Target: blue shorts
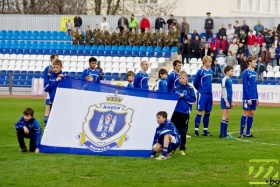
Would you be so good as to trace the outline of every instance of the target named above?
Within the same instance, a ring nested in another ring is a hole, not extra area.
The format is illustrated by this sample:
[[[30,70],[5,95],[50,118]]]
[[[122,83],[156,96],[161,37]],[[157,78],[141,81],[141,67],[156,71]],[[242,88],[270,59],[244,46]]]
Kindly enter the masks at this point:
[[[168,150],[175,150],[180,146],[180,142],[177,140],[176,139],[173,135],[171,141],[168,146]],[[163,138],[160,138],[159,142],[157,143],[161,144],[162,148],[163,146]]]
[[[233,100],[229,99],[228,100],[230,107],[231,108],[227,108],[226,105],[226,104],[223,98],[222,97],[220,103],[221,109],[231,109],[232,107],[232,101]]]
[[[213,102],[213,98],[212,93],[208,94],[197,93],[197,110],[202,111],[211,112],[212,110]]]
[[[51,99],[46,99],[45,102],[46,105],[51,105],[53,103],[49,100]]]
[[[243,102],[243,110],[256,110],[257,102],[257,100],[250,100],[252,101],[252,105],[248,105],[248,101],[246,100],[244,101]]]

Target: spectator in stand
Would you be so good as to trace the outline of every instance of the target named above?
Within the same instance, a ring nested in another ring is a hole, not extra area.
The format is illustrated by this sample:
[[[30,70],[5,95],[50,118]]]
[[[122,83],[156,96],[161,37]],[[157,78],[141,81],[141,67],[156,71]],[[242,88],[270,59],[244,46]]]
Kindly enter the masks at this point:
[[[220,78],[221,74],[221,70],[220,65],[219,65],[217,60],[214,60],[214,63],[211,65],[211,69],[213,73],[213,76],[212,83],[218,83],[218,79]]]
[[[164,19],[162,18],[161,14],[159,14],[157,19],[155,21],[155,27],[157,34],[159,31],[161,27],[163,30],[163,25],[167,24],[166,23]]]
[[[97,67],[94,68],[99,72],[99,76],[100,80],[103,80],[103,77],[104,73],[102,68],[101,67],[100,61],[97,61]]]
[[[243,29],[242,30],[241,28],[239,37],[240,39],[240,43],[241,43],[245,46],[247,43],[247,35]]]
[[[249,52],[250,54],[250,51],[254,51],[252,49],[254,45],[254,44],[256,41],[256,37],[253,33],[253,29],[252,31],[251,29],[247,37],[247,44]]]
[[[171,28],[172,30],[172,28],[174,17],[173,13],[172,15],[171,13],[168,20],[167,21],[169,31]]]
[[[266,28],[265,27],[263,35],[264,37],[264,42],[266,43],[266,47],[269,48],[270,48],[273,40],[273,38],[271,30],[269,30]]]
[[[71,36],[71,34],[73,27],[71,20],[72,19],[68,19],[68,21],[66,23],[66,27],[68,35]]]
[[[270,66],[272,66],[272,69],[276,64],[276,50],[274,42],[269,49],[270,60],[270,64],[269,62]]]
[[[240,27],[238,19],[237,21],[236,19],[235,24],[233,27],[235,31],[234,34],[237,34],[235,35],[239,36],[241,27]]]
[[[280,36],[276,35],[275,34],[273,42],[275,46],[278,46],[279,38],[279,37]]]
[[[234,36],[235,31],[234,28],[233,29],[231,24],[228,24],[228,29],[226,31],[227,39],[231,42]]]
[[[144,14],[143,17],[141,21],[140,22],[140,28],[142,33],[144,33],[146,28],[149,29],[150,29],[150,23],[149,18],[148,20]]]
[[[187,41],[188,45],[188,49],[190,53],[189,56],[190,54],[190,58],[193,58],[193,54],[194,50],[193,51],[194,45],[194,41],[191,36],[190,33],[187,37],[188,43]]]
[[[198,36],[196,36],[194,41],[193,50],[193,57],[198,59],[199,57],[200,59],[200,41]]]
[[[222,42],[221,43],[221,47],[220,47],[224,52],[224,54],[227,54],[229,46],[230,46],[230,44],[226,37],[227,36],[223,36]]]
[[[211,14],[212,13],[208,12],[206,13],[207,17],[205,20],[205,24],[204,27],[206,34],[206,36],[207,40],[212,37],[213,33],[212,34],[214,26],[214,22],[212,18],[211,17],[210,18]]]
[[[258,24],[254,26],[254,31],[255,29],[256,33],[260,32],[263,33],[264,31],[264,26],[262,25],[260,20],[258,20]]]
[[[261,53],[260,51],[260,56],[264,62],[265,62],[266,66],[267,67],[270,61],[270,55],[267,48],[266,43],[263,43],[262,46]]]
[[[118,29],[119,27],[121,34],[124,28],[124,25],[128,25],[126,26],[130,25],[128,23],[128,19],[124,17],[124,14],[121,14],[121,18],[119,18],[118,23]]]
[[[249,48],[249,54],[253,56],[257,59],[260,51],[260,47],[257,42],[258,41],[255,41],[253,46]]]
[[[257,75],[257,80],[261,81],[262,83],[264,80],[264,71],[266,71],[266,66],[264,62],[261,57],[259,57],[257,63],[257,64],[254,70],[256,71]]]
[[[246,25],[246,20],[243,20],[243,26],[242,24],[241,29],[245,32],[246,36],[249,32],[249,30],[250,30],[248,25]]]
[[[280,40],[278,43],[278,47],[277,45],[275,52],[276,54],[276,58],[277,64],[275,64],[279,66],[280,65],[279,61],[280,57]]]
[[[219,65],[220,65],[221,72],[223,72],[225,65],[226,55],[224,54],[222,49],[218,52],[220,53],[216,55],[216,60],[217,60]]]
[[[280,33],[280,24],[278,24],[277,28],[277,32]]]
[[[218,34],[219,38],[222,38],[223,36],[227,36],[226,31],[224,24],[223,23],[220,29],[219,28]]]
[[[273,27],[273,30],[272,33],[274,39],[274,36],[279,34],[276,28],[277,27]]]
[[[206,43],[207,45],[208,43],[206,40],[206,36],[203,36],[201,39],[201,46],[204,47]]]
[[[209,46],[207,42],[205,45],[204,43],[204,46],[202,50],[201,49],[201,54],[200,58],[203,58],[205,56],[210,56],[211,50],[210,48],[209,50]]]
[[[186,58],[186,63],[189,63],[189,59],[191,58],[191,52],[188,47],[188,40],[186,39],[184,39],[184,41],[182,45],[181,44],[180,48],[182,59],[182,63],[184,66],[184,61]]]
[[[259,31],[257,37],[256,35],[256,40],[259,46],[261,47],[262,45],[263,42],[264,44],[264,35],[263,37],[262,32]]]
[[[230,66],[234,67],[238,64],[237,59],[233,56],[231,51],[228,51],[228,56],[226,57],[225,64],[226,66]]]
[[[78,12],[74,19],[74,26],[76,29],[80,29],[80,28],[82,24],[82,19],[79,14]]]
[[[218,38],[216,38],[216,34],[213,34],[213,37],[210,41],[210,48],[211,50],[214,54],[216,56],[220,46],[220,42]]]
[[[198,34],[197,29],[194,29],[191,37],[194,41],[196,36],[200,37],[199,32]]]
[[[238,48],[238,45],[236,43],[236,39],[233,39],[231,44],[230,45],[228,50],[232,52],[232,55],[236,57],[237,52]]]
[[[181,43],[182,43],[189,33],[189,23],[186,22],[186,17],[183,17],[183,20],[180,26],[181,41]]]
[[[245,54],[245,48],[244,44],[240,43],[239,43],[236,57],[240,65],[240,62],[242,58],[242,56],[240,55]]]
[[[100,27],[102,29],[104,29],[104,25],[106,27],[105,30],[109,31],[110,27],[109,23],[106,21],[106,17],[103,17],[101,22]]]
[[[131,14],[129,21],[129,30],[132,31],[133,27],[136,31],[136,27],[137,28],[139,23],[137,19],[137,18],[134,17],[134,14]]]
[[[248,68],[247,60],[247,56],[245,54],[241,54],[240,66],[241,68],[241,75],[243,72],[244,71]]]

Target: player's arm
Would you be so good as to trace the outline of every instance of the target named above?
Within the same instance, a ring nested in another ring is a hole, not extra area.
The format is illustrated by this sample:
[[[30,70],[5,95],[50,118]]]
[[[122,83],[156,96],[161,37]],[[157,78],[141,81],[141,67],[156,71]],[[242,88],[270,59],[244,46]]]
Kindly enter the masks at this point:
[[[227,94],[226,83],[226,79],[223,79],[222,82],[222,96],[224,100],[226,103],[227,105],[228,103]]]
[[[172,92],[172,85],[175,83],[173,83],[175,75],[174,73],[170,73],[167,78],[167,80],[168,92]]]
[[[50,68],[46,67],[44,70],[43,75],[44,82],[44,86],[46,86],[49,82],[48,69]]]
[[[36,147],[35,153],[38,153],[39,151],[40,142],[41,134],[41,128],[39,124],[38,120],[34,120],[33,125],[35,133],[34,134],[35,138],[34,136],[35,142],[35,149]]]
[[[24,119],[22,116],[17,123],[15,125],[16,130],[23,130],[24,124]]]
[[[45,92],[49,92],[55,88],[57,87],[58,82],[56,81],[51,81],[49,84],[48,83],[44,89]]]
[[[193,84],[196,90],[200,89],[199,88],[200,81],[201,77],[200,75],[202,70],[201,69],[199,70],[198,71],[195,76],[195,78]]]
[[[242,84],[243,82],[243,93],[245,97],[246,98],[250,98],[250,95],[248,82],[249,80],[247,79],[249,79],[248,75],[248,71],[246,71],[243,75]]]
[[[134,79],[134,80],[133,84],[135,88],[139,88],[139,84],[141,80],[140,73],[137,73]]]
[[[83,80],[86,80],[87,72],[87,70],[84,70],[81,76],[82,81]]]

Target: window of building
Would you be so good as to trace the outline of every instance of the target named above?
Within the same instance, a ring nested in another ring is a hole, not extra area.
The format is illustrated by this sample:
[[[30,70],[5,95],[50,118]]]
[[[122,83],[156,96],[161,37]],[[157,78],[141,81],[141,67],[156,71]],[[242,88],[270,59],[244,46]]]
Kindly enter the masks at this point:
[[[260,0],[256,0],[256,10],[257,12],[261,12],[261,5]]]
[[[273,12],[271,10],[272,8],[271,7],[272,5],[271,0],[266,0],[268,1],[267,6],[267,12],[269,13]]]
[[[249,11],[253,11],[253,0],[249,0]]]
[[[237,10],[242,10],[242,0],[237,0]]]
[[[278,8],[279,4],[278,0],[275,0],[275,13],[277,13],[278,15],[279,11],[279,6]]]

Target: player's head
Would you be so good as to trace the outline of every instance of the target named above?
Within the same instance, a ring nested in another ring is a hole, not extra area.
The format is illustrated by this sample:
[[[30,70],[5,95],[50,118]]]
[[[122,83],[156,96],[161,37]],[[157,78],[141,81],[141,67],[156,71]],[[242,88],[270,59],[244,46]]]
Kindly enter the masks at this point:
[[[142,61],[141,62],[141,70],[145,72],[148,70],[149,65],[148,61],[144,60]]]
[[[34,114],[34,110],[30,108],[26,108],[23,112],[23,116],[25,121],[29,121],[32,117],[33,119]]]
[[[50,57],[51,64],[53,64],[54,61],[58,59],[59,59],[57,54],[52,54]]]
[[[255,57],[251,56],[247,58],[247,61],[248,67],[255,68],[256,66],[256,61]]]
[[[182,63],[180,60],[175,60],[173,63],[173,67],[174,71],[179,72],[181,71]]]
[[[230,77],[232,77],[234,73],[234,69],[233,66],[226,66],[224,69],[224,73]]]
[[[210,56],[204,56],[202,60],[204,68],[205,67],[206,68],[210,68],[211,66],[212,61],[212,57]]]
[[[53,72],[56,73],[60,73],[62,68],[62,61],[58,59],[54,61],[53,64]]]
[[[166,69],[160,69],[158,73],[158,78],[161,79],[166,79],[167,77],[168,72],[167,71]]]
[[[163,111],[159,111],[156,116],[157,118],[157,122],[159,125],[164,123],[167,118],[167,112]]]
[[[130,82],[132,82],[134,80],[135,74],[133,71],[128,71],[126,75],[127,80]]]
[[[90,59],[89,57],[89,68],[93,70],[94,69],[96,68],[97,60],[95,57],[91,57]]]
[[[187,84],[188,80],[187,72],[183,71],[182,70],[179,74],[179,80],[180,84],[185,85]]]

